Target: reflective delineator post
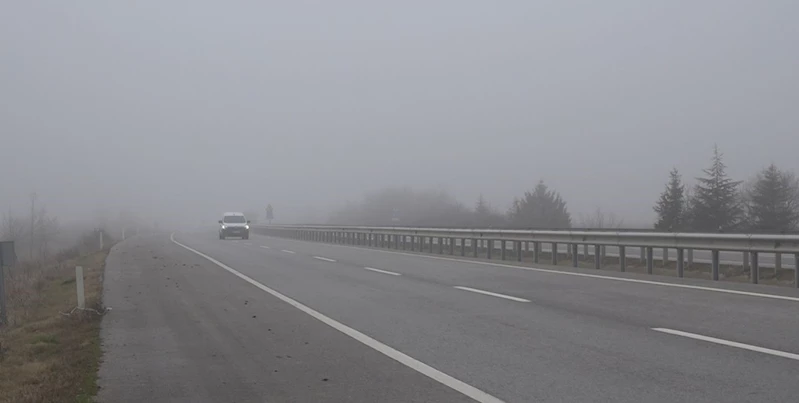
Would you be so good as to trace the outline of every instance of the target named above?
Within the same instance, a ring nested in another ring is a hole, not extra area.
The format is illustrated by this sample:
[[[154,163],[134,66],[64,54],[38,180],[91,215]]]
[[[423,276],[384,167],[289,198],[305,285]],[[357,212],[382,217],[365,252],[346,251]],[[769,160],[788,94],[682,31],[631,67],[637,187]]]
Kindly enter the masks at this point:
[[[85,296],[84,285],[83,268],[80,266],[76,266],[76,277],[77,299],[77,307],[80,309],[85,309]]]

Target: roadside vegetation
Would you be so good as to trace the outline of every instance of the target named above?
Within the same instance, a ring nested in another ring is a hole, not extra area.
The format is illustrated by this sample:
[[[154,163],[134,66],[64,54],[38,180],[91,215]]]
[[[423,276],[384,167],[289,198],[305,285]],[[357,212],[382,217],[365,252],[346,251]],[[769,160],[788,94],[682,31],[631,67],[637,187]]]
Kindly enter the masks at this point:
[[[671,170],[664,191],[659,197],[652,195],[653,209],[657,216],[652,229],[669,232],[736,232],[783,233],[799,231],[799,180],[794,173],[770,164],[747,180],[737,180],[728,175],[722,152],[715,146],[708,167],[688,185],[677,168]],[[611,212],[606,212],[598,208],[592,214],[580,214],[575,219],[568,208],[567,201],[554,189],[540,181],[513,202],[504,212],[493,206],[481,195],[471,208],[442,190],[415,190],[407,187],[389,188],[367,194],[360,202],[354,202],[332,213],[328,219],[328,224],[383,226],[418,226],[565,229],[577,227],[587,229],[610,229],[623,227],[623,220]]]
[[[105,260],[112,241],[106,236],[105,249],[99,250],[98,232],[86,235],[75,247],[50,257],[25,262],[4,270],[8,311],[8,323],[0,326],[0,402],[90,402],[97,391],[96,375],[101,356],[99,333],[101,317],[104,310],[102,303],[102,282]],[[86,310],[74,310],[77,304],[75,266],[82,266],[84,270]]]

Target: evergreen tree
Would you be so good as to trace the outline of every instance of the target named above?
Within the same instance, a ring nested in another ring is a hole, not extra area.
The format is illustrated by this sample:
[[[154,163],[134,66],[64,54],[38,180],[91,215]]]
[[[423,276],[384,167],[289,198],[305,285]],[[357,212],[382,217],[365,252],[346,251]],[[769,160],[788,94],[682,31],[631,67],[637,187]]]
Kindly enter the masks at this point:
[[[694,190],[694,196],[691,202],[691,226],[693,230],[712,232],[734,230],[739,226],[743,217],[743,207],[740,199],[739,188],[741,181],[734,181],[726,175],[726,166],[721,159],[723,155],[715,145],[712,161],[710,168],[703,170],[707,177],[697,178],[698,182]]]
[[[482,194],[480,194],[480,195],[477,202],[475,206],[475,214],[479,217],[484,217],[489,215],[490,213],[490,208],[488,204],[485,200]]]
[[[684,215],[686,210],[685,189],[681,179],[681,176],[675,167],[670,173],[670,179],[659,199],[653,209],[658,214],[658,219],[655,225],[655,229],[663,231],[676,231],[684,229]]]
[[[756,231],[766,231],[781,232],[795,229],[799,223],[799,184],[795,176],[791,173],[780,170],[772,164],[756,175],[754,182],[746,191],[748,221],[752,229]]]
[[[516,227],[539,228],[571,228],[571,217],[566,206],[566,203],[557,192],[548,189],[548,187],[541,180],[532,192],[526,192],[523,198],[515,200],[513,206],[508,214],[512,226]]]

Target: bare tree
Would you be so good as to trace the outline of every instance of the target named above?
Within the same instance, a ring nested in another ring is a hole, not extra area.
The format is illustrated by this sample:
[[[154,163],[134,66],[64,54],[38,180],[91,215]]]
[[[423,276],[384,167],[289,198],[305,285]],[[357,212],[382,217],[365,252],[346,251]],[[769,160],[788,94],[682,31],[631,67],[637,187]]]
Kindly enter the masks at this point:
[[[25,223],[23,219],[14,215],[10,210],[5,213],[3,213],[1,225],[2,225],[0,235],[4,240],[17,241],[21,241],[25,232]]]
[[[604,212],[598,207],[594,213],[586,215],[587,214],[581,214],[580,219],[580,226],[584,228],[599,229],[615,229],[620,228],[623,224],[623,219],[618,218],[616,214],[611,212],[609,213]]]
[[[59,232],[60,228],[60,224],[57,217],[50,216],[47,212],[45,207],[41,207],[36,216],[35,225],[36,236],[34,237],[38,242],[39,254],[40,258],[48,258],[50,251],[50,246],[52,241]]]

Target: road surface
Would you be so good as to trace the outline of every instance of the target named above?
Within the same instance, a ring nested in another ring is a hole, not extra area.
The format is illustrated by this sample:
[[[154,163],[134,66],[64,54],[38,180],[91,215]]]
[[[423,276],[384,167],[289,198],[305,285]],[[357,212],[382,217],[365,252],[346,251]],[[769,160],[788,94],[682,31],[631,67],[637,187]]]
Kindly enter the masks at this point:
[[[102,323],[104,361],[100,370],[100,401],[278,402],[476,402],[780,402],[797,400],[799,364],[799,290],[670,278],[560,268],[552,271],[544,265],[526,269],[443,257],[299,241],[254,235],[248,240],[219,241],[214,231],[133,237],[115,247],[107,260],[104,290],[105,304],[113,308]]]

